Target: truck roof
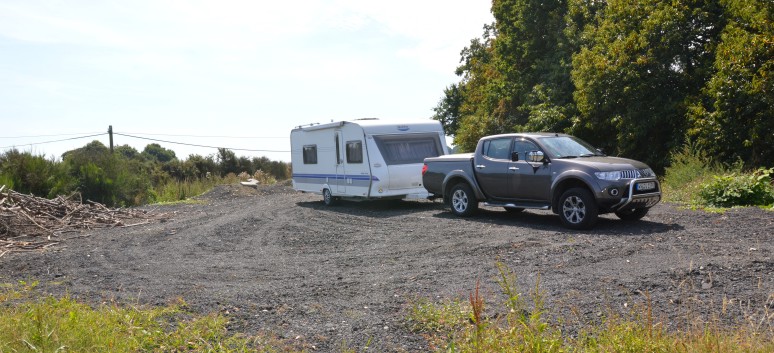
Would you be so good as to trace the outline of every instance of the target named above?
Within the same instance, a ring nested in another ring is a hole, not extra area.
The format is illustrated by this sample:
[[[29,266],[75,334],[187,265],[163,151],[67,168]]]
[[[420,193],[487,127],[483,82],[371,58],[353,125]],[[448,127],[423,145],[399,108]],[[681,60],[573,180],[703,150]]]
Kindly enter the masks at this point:
[[[541,132],[523,132],[521,133],[510,133],[494,135],[487,136],[481,139],[489,139],[501,137],[512,137],[517,136],[535,138],[543,137],[562,136],[571,136],[563,133]]]

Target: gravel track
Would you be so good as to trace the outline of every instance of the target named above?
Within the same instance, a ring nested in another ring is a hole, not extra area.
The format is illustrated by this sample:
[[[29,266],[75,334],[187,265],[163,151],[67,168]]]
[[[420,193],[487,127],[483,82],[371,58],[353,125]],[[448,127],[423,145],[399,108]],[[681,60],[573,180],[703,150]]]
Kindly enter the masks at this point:
[[[479,280],[489,316],[496,315],[504,298],[498,293],[496,261],[502,262],[517,274],[519,288],[526,294],[539,280],[550,314],[563,317],[565,329],[571,332],[581,323],[596,321],[610,313],[626,313],[650,296],[655,318],[671,329],[680,329],[690,322],[714,318],[725,323],[751,322],[774,310],[774,212],[753,208],[731,209],[723,215],[680,209],[670,204],[659,204],[640,222],[623,222],[610,215],[603,216],[594,230],[579,232],[562,228],[558,216],[546,211],[526,211],[517,215],[486,206],[474,218],[455,218],[441,203],[428,201],[344,202],[334,207],[324,207],[320,196],[297,193],[286,186],[262,186],[257,189],[228,184],[200,197],[202,203],[147,207],[173,215],[169,221],[121,229],[98,230],[44,252],[12,253],[0,258],[0,283],[21,280],[40,280],[42,289],[57,296],[65,294],[92,304],[115,299],[123,303],[163,305],[182,297],[196,313],[221,312],[231,317],[230,330],[251,334],[265,330],[320,351],[338,351],[343,346],[358,348],[368,345],[372,351],[423,351],[428,348],[422,336],[407,329],[406,315],[411,303],[418,298],[466,300]]]

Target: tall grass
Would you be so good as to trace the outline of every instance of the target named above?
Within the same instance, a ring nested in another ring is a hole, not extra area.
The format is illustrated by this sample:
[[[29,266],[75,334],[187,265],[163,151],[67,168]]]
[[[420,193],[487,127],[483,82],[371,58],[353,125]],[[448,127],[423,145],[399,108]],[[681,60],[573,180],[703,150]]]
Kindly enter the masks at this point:
[[[153,190],[154,194],[152,198],[154,202],[174,202],[181,201],[203,194],[218,185],[237,183],[240,179],[232,173],[230,173],[224,177],[217,176],[208,178],[189,179],[182,181],[178,181],[173,179],[157,186]]]
[[[741,160],[733,163],[720,163],[701,150],[690,144],[685,144],[682,149],[672,154],[670,167],[666,168],[665,175],[662,184],[664,199],[691,207],[706,208],[724,208],[736,206],[760,206],[774,208],[774,187],[771,176],[774,175],[774,168],[745,171]]]
[[[469,303],[445,300],[435,305],[424,299],[416,300],[409,312],[407,319],[410,329],[425,336],[428,340],[431,351],[442,352],[692,352],[700,353],[721,352],[774,352],[774,314],[765,309],[754,325],[723,326],[719,324],[698,322],[679,331],[671,331],[653,317],[653,309],[649,294],[645,293],[644,304],[635,306],[627,317],[610,312],[600,322],[580,323],[581,327],[573,334],[562,331],[560,324],[550,321],[538,279],[534,288],[530,291],[526,300],[515,285],[515,275],[504,266],[497,264],[501,275],[498,282],[505,297],[506,315],[487,317],[484,311],[484,299],[476,286],[471,292]],[[569,322],[562,318],[556,318],[557,322]]]
[[[672,153],[670,166],[666,168],[662,185],[663,191],[663,196],[665,201],[680,203],[687,206],[697,206],[702,204],[699,194],[702,188],[702,185],[712,180],[715,175],[726,173],[730,168],[714,160],[703,151],[694,145],[690,144],[686,144],[679,150]],[[741,169],[738,165],[734,168]]]

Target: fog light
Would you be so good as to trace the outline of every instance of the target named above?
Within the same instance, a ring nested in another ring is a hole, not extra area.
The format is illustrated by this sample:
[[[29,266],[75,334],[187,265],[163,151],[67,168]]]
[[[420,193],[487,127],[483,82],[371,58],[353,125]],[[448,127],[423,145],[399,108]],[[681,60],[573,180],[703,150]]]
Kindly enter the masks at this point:
[[[610,195],[614,196],[618,196],[619,194],[619,190],[616,188],[611,188],[609,191]]]

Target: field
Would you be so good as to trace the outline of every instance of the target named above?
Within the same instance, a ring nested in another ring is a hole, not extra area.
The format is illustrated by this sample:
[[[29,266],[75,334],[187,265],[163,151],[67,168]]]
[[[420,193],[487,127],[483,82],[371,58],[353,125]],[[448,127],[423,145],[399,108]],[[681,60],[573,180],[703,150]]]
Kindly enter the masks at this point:
[[[44,251],[8,253],[0,259],[0,283],[39,281],[38,290],[58,296],[66,295],[89,304],[116,302],[131,305],[167,305],[184,300],[192,311],[204,314],[218,312],[229,318],[228,331],[249,334],[267,332],[311,350],[336,351],[343,347],[381,351],[426,351],[429,345],[424,334],[412,329],[407,317],[418,302],[445,303],[456,300],[465,303],[480,282],[480,296],[486,303],[483,316],[495,319],[503,316],[505,298],[498,283],[500,263],[516,275],[516,285],[526,296],[538,283],[545,303],[547,320],[571,334],[586,325],[616,315],[636,315],[647,307],[655,323],[673,332],[705,324],[759,329],[771,324],[774,301],[774,214],[757,208],[737,208],[720,214],[680,209],[671,204],[659,204],[640,222],[624,222],[610,215],[603,216],[594,230],[579,232],[562,228],[557,216],[545,211],[527,211],[514,215],[497,208],[485,208],[473,218],[457,219],[440,202],[420,201],[343,203],[335,207],[323,207],[320,196],[297,193],[286,186],[247,187],[224,185],[190,203],[145,207],[169,215],[168,220],[134,227],[96,230]]]

